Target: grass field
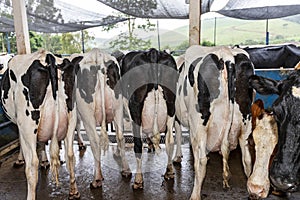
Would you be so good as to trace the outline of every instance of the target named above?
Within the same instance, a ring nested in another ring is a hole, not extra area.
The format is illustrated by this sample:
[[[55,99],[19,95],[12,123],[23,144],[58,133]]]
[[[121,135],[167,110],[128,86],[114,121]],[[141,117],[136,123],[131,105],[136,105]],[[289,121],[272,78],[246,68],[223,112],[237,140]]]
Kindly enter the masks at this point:
[[[240,45],[245,44],[265,44],[266,32],[266,20],[242,20],[225,17],[223,18],[216,18],[216,45],[233,45],[238,44]],[[300,42],[300,24],[295,22],[290,21],[281,19],[272,19],[268,21],[270,38],[269,41],[270,44],[275,44],[287,42]],[[161,47],[167,46],[172,47],[177,46],[183,42],[188,40],[188,25],[176,29],[171,31],[165,32],[160,35]],[[215,19],[208,19],[202,21],[201,30],[202,30],[201,35],[202,40],[214,42],[214,35]],[[156,34],[148,38],[150,38],[154,47],[158,46],[157,45],[157,39]]]

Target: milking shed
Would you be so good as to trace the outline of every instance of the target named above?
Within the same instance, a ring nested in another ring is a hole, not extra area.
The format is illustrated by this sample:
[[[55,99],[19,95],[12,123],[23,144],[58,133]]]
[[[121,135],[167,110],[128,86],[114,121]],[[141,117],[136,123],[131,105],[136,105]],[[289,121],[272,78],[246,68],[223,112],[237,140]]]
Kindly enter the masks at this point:
[[[4,1],[0,1],[1,6],[0,27],[0,32],[6,32],[15,31],[16,35],[17,54],[27,54],[31,53],[29,39],[29,31],[52,33],[60,33],[84,30],[92,27],[103,26],[116,23],[127,20],[127,19],[117,14],[119,12],[124,13],[132,17],[143,18],[162,19],[166,18],[173,19],[189,19],[189,45],[199,45],[201,42],[201,15],[210,12],[215,12],[229,17],[247,20],[266,20],[266,25],[265,37],[267,46],[269,42],[268,20],[283,17],[300,14],[300,3],[296,0],[281,1],[235,0],[227,0],[225,3],[217,0],[176,0],[172,1],[164,0],[159,1],[155,0],[139,1],[133,0],[126,1],[120,0],[115,1],[111,0],[95,0],[94,4],[103,4],[116,10],[116,13],[103,14],[99,12],[90,11],[77,7],[75,3],[57,0],[49,1],[20,0]],[[5,162],[7,153],[18,147],[18,134],[16,129],[0,112],[0,135],[9,138],[5,143],[1,141],[0,156]],[[292,66],[280,66],[288,69],[272,69],[259,66],[256,70],[256,74],[262,74],[267,77],[278,79],[285,78]],[[234,199],[248,196],[239,188],[226,195],[222,192],[216,192],[215,196],[205,193],[202,199],[215,199],[225,195],[225,199]],[[100,195],[86,190],[86,188],[82,188],[88,195],[81,197],[84,199],[114,199],[120,197],[116,195],[109,196],[110,188],[104,188]],[[168,183],[163,182],[161,188],[167,193],[157,199],[177,199],[176,193],[176,189],[180,188],[179,179],[174,188]],[[47,188],[48,180],[42,178],[43,185],[39,186],[43,192],[38,194],[38,198],[42,198],[49,190],[52,190],[48,199],[62,199],[61,194],[55,194],[53,185]],[[136,197],[134,193],[126,196],[126,190],[122,191],[126,199],[155,199],[148,196],[162,192],[156,188],[148,191],[144,194],[139,193]],[[288,54],[297,58],[296,64],[300,59],[300,52],[299,47],[293,48]],[[189,173],[193,173],[193,169],[187,166],[192,162],[192,155],[189,155],[184,165]],[[1,189],[0,193],[7,199],[14,198],[23,198],[22,193],[12,196],[5,194]],[[261,96],[266,103],[270,107],[275,97]],[[184,193],[178,198],[183,199],[189,198],[185,194],[190,192],[190,189],[180,191]],[[297,199],[300,197],[298,192],[296,195],[288,196],[283,198]],[[217,10],[213,10],[215,4],[221,4],[224,6]],[[79,156],[77,160],[81,159],[85,162],[90,162],[89,158],[83,158]],[[112,170],[106,169],[106,174],[119,173]],[[50,8],[57,12],[52,15],[46,11]],[[182,184],[189,182],[190,180],[182,177]],[[156,183],[150,180],[147,186],[152,186]],[[237,177],[233,187],[238,185],[239,181]],[[121,182],[122,187],[126,188],[126,182]],[[221,181],[221,174],[215,178]],[[268,199],[278,199],[276,196],[272,196]],[[108,160],[113,159],[109,153]],[[81,46],[84,52],[84,41]],[[89,167],[84,162],[84,168]],[[208,192],[214,191],[207,188]],[[213,172],[209,172],[211,177]],[[88,178],[92,174],[87,174]],[[222,187],[221,185],[213,187]],[[78,17],[74,20],[74,16]],[[85,153],[85,157],[89,155]],[[20,169],[17,173],[21,173]],[[211,179],[207,181],[215,181]]]

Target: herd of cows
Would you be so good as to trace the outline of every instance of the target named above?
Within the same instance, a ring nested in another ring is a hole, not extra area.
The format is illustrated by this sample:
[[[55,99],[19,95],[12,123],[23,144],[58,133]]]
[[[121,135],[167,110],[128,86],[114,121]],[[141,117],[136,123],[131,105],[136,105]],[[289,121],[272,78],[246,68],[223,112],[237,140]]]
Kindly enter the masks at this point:
[[[74,54],[69,57],[62,58],[44,50],[25,55],[17,55],[10,59],[1,84],[1,101],[3,109],[11,121],[18,125],[21,148],[20,157],[24,156],[27,182],[27,199],[35,199],[38,179],[38,168],[39,162],[36,149],[38,142],[46,143],[50,139],[50,161],[52,174],[58,184],[59,154],[59,141],[64,140],[67,167],[70,173],[70,182],[69,199],[76,199],[80,197],[75,178],[75,164],[73,146],[75,128],[82,122],[89,138],[94,158],[94,178],[90,185],[91,188],[98,188],[102,186],[103,177],[101,169],[101,151],[107,149],[109,140],[106,128],[107,123],[114,123],[119,154],[122,161],[121,175],[127,177],[132,175],[125,153],[125,139],[123,133],[124,114],[128,115],[131,119],[137,170],[134,178],[133,189],[143,189],[142,157],[143,133],[148,137],[156,152],[160,150],[159,142],[161,133],[166,133],[165,142],[168,161],[164,178],[174,179],[173,161],[180,162],[182,156],[180,144],[181,127],[188,127],[194,158],[194,185],[190,199],[201,199],[201,190],[206,172],[207,156],[208,152],[220,152],[223,158],[223,187],[228,189],[230,174],[228,160],[230,151],[240,146],[244,173],[248,177],[247,188],[251,199],[266,198],[270,192],[270,186],[275,191],[290,193],[298,190],[300,182],[300,115],[297,111],[300,106],[300,70],[295,70],[284,80],[275,80],[254,75],[254,61],[245,50],[240,48],[218,47],[204,47],[195,45],[188,48],[185,53],[176,60],[168,53],[151,48],[146,51],[134,51],[115,57],[96,49],[83,54]],[[266,95],[277,93],[278,97],[271,109],[265,110],[261,99],[254,102],[255,92]],[[255,160],[251,159],[250,140],[255,142]],[[173,160],[174,146],[173,129],[175,129],[177,142],[175,156]],[[100,135],[96,130],[96,126],[101,126]],[[299,62],[299,55],[294,62]],[[285,61],[290,63],[288,56]]]

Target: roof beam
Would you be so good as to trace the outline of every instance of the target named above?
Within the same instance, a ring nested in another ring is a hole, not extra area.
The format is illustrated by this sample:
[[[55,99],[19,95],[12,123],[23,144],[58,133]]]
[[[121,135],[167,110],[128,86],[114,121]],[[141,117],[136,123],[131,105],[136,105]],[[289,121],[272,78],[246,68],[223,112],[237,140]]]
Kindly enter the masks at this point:
[[[30,47],[29,36],[28,26],[26,10],[25,4],[25,0],[12,0],[13,10],[14,22],[14,26],[16,34],[17,49],[17,53],[20,54],[27,54],[31,53]]]

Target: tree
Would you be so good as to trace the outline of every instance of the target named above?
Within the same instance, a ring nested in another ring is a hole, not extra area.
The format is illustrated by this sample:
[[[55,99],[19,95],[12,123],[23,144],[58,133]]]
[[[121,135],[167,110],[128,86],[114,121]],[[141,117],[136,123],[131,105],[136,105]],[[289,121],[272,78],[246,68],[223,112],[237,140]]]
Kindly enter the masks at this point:
[[[41,48],[42,48],[43,44],[43,39],[41,35],[36,33],[37,32],[29,31],[30,43],[31,51],[34,52]]]
[[[62,46],[60,40],[61,42],[61,35],[57,34],[44,33],[43,35],[42,33],[43,43],[43,48],[44,48],[53,53],[55,53],[59,54],[62,50]]]
[[[58,52],[62,54],[69,54],[78,53],[82,52],[82,43],[81,32],[77,32],[75,33],[63,33],[60,39],[61,48]],[[86,50],[88,51],[90,48],[87,44],[94,40],[94,36],[91,35],[87,32],[89,31],[84,30],[83,32],[84,38],[84,42],[86,45]]]
[[[36,18],[29,17],[28,19],[29,23],[33,23],[32,24],[36,23],[40,23],[44,24],[46,18],[50,25],[50,23],[63,23],[64,21],[62,17],[61,11],[60,9],[55,7],[54,0],[28,0],[27,7],[27,12],[32,13],[39,13],[39,18],[35,17]],[[43,1],[43,4],[40,3]],[[48,5],[46,6],[43,5]]]
[[[109,43],[110,44],[110,48],[116,50],[143,50],[148,49],[151,47],[151,43],[150,39],[146,39],[138,37],[136,33],[136,30],[147,31],[145,32],[152,31],[153,31],[155,27],[155,24],[152,24],[149,19],[146,19],[142,21],[145,23],[137,24],[136,23],[136,18],[130,18],[130,16],[126,15],[124,16],[128,18],[129,19],[121,24],[123,25],[127,25],[127,32],[123,32],[118,35],[114,40]],[[103,28],[103,30],[108,31],[115,28],[118,28],[120,23],[108,26]]]
[[[79,43],[76,40],[73,34],[71,33],[63,33],[61,37],[61,41],[62,49],[60,53],[66,54],[70,54],[77,53],[81,51],[81,47]]]

